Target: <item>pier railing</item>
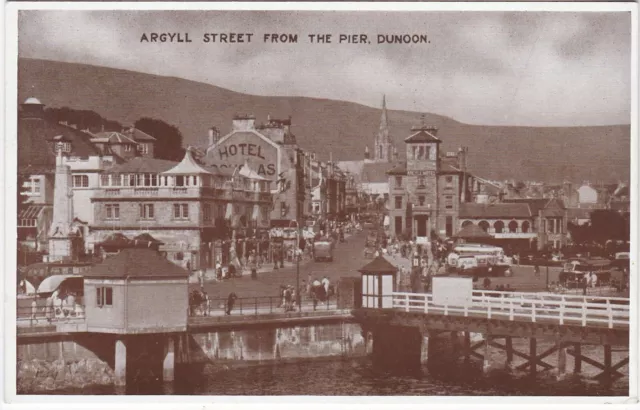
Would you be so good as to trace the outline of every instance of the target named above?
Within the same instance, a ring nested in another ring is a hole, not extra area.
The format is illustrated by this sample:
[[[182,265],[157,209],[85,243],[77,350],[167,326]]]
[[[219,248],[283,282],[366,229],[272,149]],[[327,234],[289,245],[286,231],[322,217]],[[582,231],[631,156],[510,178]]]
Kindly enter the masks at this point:
[[[303,296],[299,307],[294,303],[287,304],[283,297],[277,296],[267,296],[265,297],[255,297],[239,298],[235,299],[230,310],[227,298],[213,298],[199,304],[191,307],[189,313],[190,317],[199,316],[220,316],[233,315],[254,316],[281,313],[309,312],[327,310],[337,310],[337,301],[335,297],[329,299],[325,301],[318,300],[315,306],[313,300]]]
[[[432,294],[410,293],[396,292],[392,294],[393,308],[401,309],[407,312],[418,312],[469,317],[482,317],[500,319],[506,319],[511,321],[550,322],[562,325],[567,324],[586,326],[606,326],[610,328],[621,326],[629,326],[630,313],[629,308],[629,299],[621,298],[615,298],[534,293],[486,291],[474,291],[471,297],[466,303],[454,302],[450,305],[435,304]]]

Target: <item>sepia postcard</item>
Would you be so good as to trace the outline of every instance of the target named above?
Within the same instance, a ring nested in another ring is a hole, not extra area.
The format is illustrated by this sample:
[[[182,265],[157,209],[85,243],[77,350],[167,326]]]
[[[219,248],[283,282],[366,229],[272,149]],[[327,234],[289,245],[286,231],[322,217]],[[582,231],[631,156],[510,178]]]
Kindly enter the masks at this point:
[[[5,402],[53,407],[67,403],[190,407],[233,403],[376,404],[443,404],[638,403],[637,310],[638,306],[637,53],[637,4],[628,3],[212,3],[24,3],[6,5],[5,92],[5,302]]]

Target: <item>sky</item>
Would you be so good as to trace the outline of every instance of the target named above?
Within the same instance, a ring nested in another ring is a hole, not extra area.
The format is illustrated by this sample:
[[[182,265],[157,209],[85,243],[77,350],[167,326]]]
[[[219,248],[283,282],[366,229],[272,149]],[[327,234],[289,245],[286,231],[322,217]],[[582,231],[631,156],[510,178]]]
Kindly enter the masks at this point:
[[[630,124],[631,84],[631,14],[627,12],[437,12],[247,11],[139,11],[21,11],[18,16],[19,56],[97,65],[200,81],[247,94],[309,97],[351,101],[379,108],[382,94],[386,95],[388,108],[440,114],[469,124],[552,126]],[[237,44],[203,43],[203,33],[253,33],[251,43]],[[377,44],[377,34],[427,34],[429,44]],[[159,33],[188,33],[192,43],[149,43],[140,41],[142,34]],[[298,44],[274,44],[262,42],[266,33],[298,33]],[[338,34],[366,34],[372,44],[337,44]],[[332,44],[309,44],[308,34],[333,34]]]

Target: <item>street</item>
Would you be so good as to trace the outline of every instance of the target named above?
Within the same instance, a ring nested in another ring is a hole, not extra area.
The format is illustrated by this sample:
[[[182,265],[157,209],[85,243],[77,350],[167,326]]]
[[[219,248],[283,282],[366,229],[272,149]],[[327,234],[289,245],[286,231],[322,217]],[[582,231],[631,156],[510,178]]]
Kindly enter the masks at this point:
[[[308,275],[311,275],[312,280],[321,280],[324,276],[328,277],[331,283],[335,285],[341,277],[352,276],[359,276],[358,270],[371,260],[363,257],[363,252],[366,235],[366,231],[360,231],[347,238],[345,242],[336,244],[333,262],[306,262],[300,264],[300,286],[303,286],[303,281],[308,280]],[[296,265],[292,267],[287,267],[264,273],[258,273],[258,280],[252,280],[249,275],[238,278],[227,279],[221,282],[214,281],[205,283],[204,288],[210,298],[215,299],[226,298],[230,292],[234,292],[240,298],[272,296],[279,296],[281,285],[296,285]],[[189,289],[199,289],[198,283],[191,283]]]

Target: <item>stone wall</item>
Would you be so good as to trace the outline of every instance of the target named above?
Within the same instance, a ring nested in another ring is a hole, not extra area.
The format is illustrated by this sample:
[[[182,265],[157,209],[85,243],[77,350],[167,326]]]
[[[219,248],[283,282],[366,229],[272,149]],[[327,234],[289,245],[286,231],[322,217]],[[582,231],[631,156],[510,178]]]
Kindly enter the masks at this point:
[[[113,383],[113,371],[107,362],[103,360],[90,350],[73,341],[51,341],[17,345],[17,365],[16,370],[18,394],[31,394],[46,393],[47,391],[81,387],[89,385],[109,385]]]

